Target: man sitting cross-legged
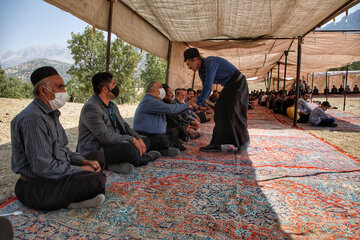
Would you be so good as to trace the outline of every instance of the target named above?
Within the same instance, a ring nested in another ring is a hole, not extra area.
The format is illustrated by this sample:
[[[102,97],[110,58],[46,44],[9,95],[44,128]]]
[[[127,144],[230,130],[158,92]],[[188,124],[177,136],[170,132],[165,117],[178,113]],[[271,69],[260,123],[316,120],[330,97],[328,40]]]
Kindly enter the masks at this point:
[[[108,169],[119,173],[128,173],[132,172],[134,167],[145,165],[149,162],[153,161],[160,157],[160,153],[156,151],[147,152],[150,145],[150,140],[134,131],[123,119],[115,103],[111,101],[118,96],[119,90],[115,82],[111,73],[105,72],[94,74],[92,81],[93,89],[95,94],[85,103],[82,109],[79,122],[79,131],[78,144],[77,148],[80,154],[85,154],[95,150],[99,150],[104,152],[106,164]]]
[[[67,147],[68,141],[65,131],[59,121],[60,109],[65,104],[67,97],[64,81],[55,69],[47,66],[36,69],[31,75],[31,81],[34,86],[34,100],[11,121],[11,134],[12,150],[11,165],[14,172],[20,174],[20,179],[16,182],[15,193],[19,200],[25,205],[32,208],[42,210],[55,210],[61,208],[67,208],[96,207],[104,201],[106,175],[101,171],[104,160],[103,154],[96,151],[83,155],[73,152]]]
[[[151,141],[151,145],[150,149],[159,151],[165,156],[176,157],[180,155],[180,150],[176,148],[170,147],[171,143],[169,137],[166,133],[167,128],[166,115],[175,115],[183,112],[188,109],[196,106],[195,99],[191,99],[185,104],[168,104],[162,101],[166,94],[164,89],[159,82],[149,82],[146,87],[146,94],[138,106],[135,113],[133,128],[141,134],[149,137]]]

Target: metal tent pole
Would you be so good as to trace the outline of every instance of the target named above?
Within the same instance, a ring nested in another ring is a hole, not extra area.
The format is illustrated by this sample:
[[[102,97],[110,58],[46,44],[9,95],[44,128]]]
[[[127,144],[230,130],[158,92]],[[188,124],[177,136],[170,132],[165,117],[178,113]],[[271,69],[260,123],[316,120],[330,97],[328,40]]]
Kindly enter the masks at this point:
[[[194,72],[192,84],[192,89],[194,89],[195,77],[196,72]]]
[[[274,79],[272,79],[272,73],[273,69],[271,69],[270,74],[270,88],[268,89],[271,89],[271,81],[273,84],[273,90],[274,88]]]
[[[280,85],[279,86],[280,82],[280,62],[278,62],[278,78],[277,87],[277,91],[279,91]]]
[[[312,85],[311,90],[312,88],[311,93],[311,101],[312,103],[313,93],[313,89],[314,77],[314,73],[312,73]]]
[[[326,70],[326,86],[325,91],[326,97],[326,101],[328,101],[328,73]]]
[[[111,40],[112,24],[113,6],[115,0],[108,0],[110,3],[109,9],[108,24],[108,35],[107,40],[106,57],[106,72],[109,72],[110,58],[110,52]]]
[[[288,51],[283,52],[285,53],[285,62],[284,75],[283,90],[285,90],[286,86],[285,87],[286,83],[285,85],[286,78],[287,64]]]
[[[347,65],[346,70],[346,74],[345,83],[346,81],[345,85],[344,96],[344,100],[343,111],[345,111],[346,103],[346,89],[348,78],[348,66],[350,65]]]
[[[297,125],[297,120],[298,112],[297,114],[298,108],[299,88],[300,75],[301,71],[301,63],[302,45],[302,37],[299,37],[298,40],[298,45],[297,60],[297,64],[296,85],[296,91],[295,104],[295,108],[293,126],[296,127]]]
[[[166,77],[166,84],[168,84],[169,78],[169,73],[170,63],[171,55],[172,47],[172,43],[173,42],[169,41],[168,50],[167,58],[167,62]]]

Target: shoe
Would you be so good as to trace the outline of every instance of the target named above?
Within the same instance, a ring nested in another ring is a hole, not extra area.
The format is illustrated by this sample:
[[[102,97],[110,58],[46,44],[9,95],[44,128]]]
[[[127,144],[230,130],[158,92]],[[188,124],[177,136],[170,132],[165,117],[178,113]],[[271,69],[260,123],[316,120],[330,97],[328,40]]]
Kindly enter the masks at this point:
[[[331,123],[327,126],[330,127],[337,127],[339,125],[335,123]]]
[[[161,155],[162,154],[158,151],[152,150],[154,151],[150,151],[144,154],[148,156],[149,156],[150,160],[150,162],[157,160]]]
[[[190,137],[191,139],[195,139],[200,137],[201,135],[201,133],[196,131],[197,132],[193,132]]]
[[[180,156],[180,150],[176,148],[169,147],[168,149],[163,150],[159,151],[161,152],[161,156],[162,156],[175,157],[173,158]]]
[[[105,195],[103,194],[98,194],[98,195],[94,197],[94,198],[79,202],[73,203],[66,207],[68,208],[86,208],[95,207],[101,205],[105,200]]]
[[[238,147],[238,148],[236,153],[243,153],[247,152],[249,144],[251,143],[247,142]]]
[[[130,163],[121,163],[117,164],[109,164],[107,167],[107,169],[113,172],[115,172],[121,174],[128,174],[133,172],[134,170],[134,166]]]
[[[222,145],[216,144],[210,143],[210,144],[204,147],[200,147],[200,149],[199,150],[203,152],[220,152],[222,151],[221,146]]]
[[[174,144],[174,147],[180,150],[181,151],[185,151],[186,149],[186,147],[181,144],[180,141],[176,144]]]

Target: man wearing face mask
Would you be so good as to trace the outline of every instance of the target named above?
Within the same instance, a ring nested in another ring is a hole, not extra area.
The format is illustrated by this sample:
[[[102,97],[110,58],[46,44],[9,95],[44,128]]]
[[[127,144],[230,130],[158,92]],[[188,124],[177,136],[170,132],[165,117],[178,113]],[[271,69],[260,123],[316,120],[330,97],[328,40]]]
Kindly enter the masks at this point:
[[[167,126],[166,115],[173,115],[178,114],[188,109],[196,106],[195,99],[191,100],[185,104],[168,104],[162,101],[165,96],[165,90],[159,82],[149,82],[146,87],[146,94],[140,103],[135,113],[133,129],[141,134],[149,137],[151,141],[150,149],[160,151],[163,156],[177,157],[181,154],[179,149],[170,147],[171,143],[168,136],[166,133]]]
[[[142,136],[132,129],[123,119],[116,104],[111,101],[117,97],[119,93],[119,89],[115,82],[111,73],[105,72],[101,72],[94,75],[92,79],[94,94],[84,105],[81,112],[79,123],[79,133],[77,149],[80,154],[85,154],[92,151],[97,150],[104,152],[107,168],[112,171],[125,174],[133,171],[134,167],[145,165],[149,162],[153,161],[160,157],[160,153],[156,151],[152,151],[148,152],[150,145],[150,140]]]
[[[95,207],[101,204],[105,199],[104,193],[106,177],[101,168],[104,163],[103,153],[95,151],[83,156],[70,150],[67,146],[68,142],[66,134],[59,120],[60,113],[59,109],[65,104],[67,97],[64,81],[53,67],[46,66],[36,69],[31,75],[31,81],[34,86],[34,100],[11,121],[11,132],[12,152],[11,165],[14,172],[21,175],[15,186],[15,194],[22,203],[29,207],[42,210],[54,210],[66,207],[70,208]]]

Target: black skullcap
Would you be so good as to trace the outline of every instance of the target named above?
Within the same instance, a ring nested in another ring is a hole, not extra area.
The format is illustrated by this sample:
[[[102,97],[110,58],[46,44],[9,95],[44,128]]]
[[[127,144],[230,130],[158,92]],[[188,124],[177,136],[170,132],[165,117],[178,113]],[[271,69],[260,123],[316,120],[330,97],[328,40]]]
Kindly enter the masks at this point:
[[[331,108],[331,106],[329,102],[327,101],[325,101],[321,104],[325,107],[327,107]]]
[[[188,59],[190,59],[196,57],[200,57],[200,54],[197,48],[189,48],[185,50],[184,53],[184,62]]]
[[[45,66],[37,69],[32,73],[30,78],[33,85],[34,86],[43,79],[47,77],[55,75],[59,75],[59,74],[55,68],[50,66]]]

